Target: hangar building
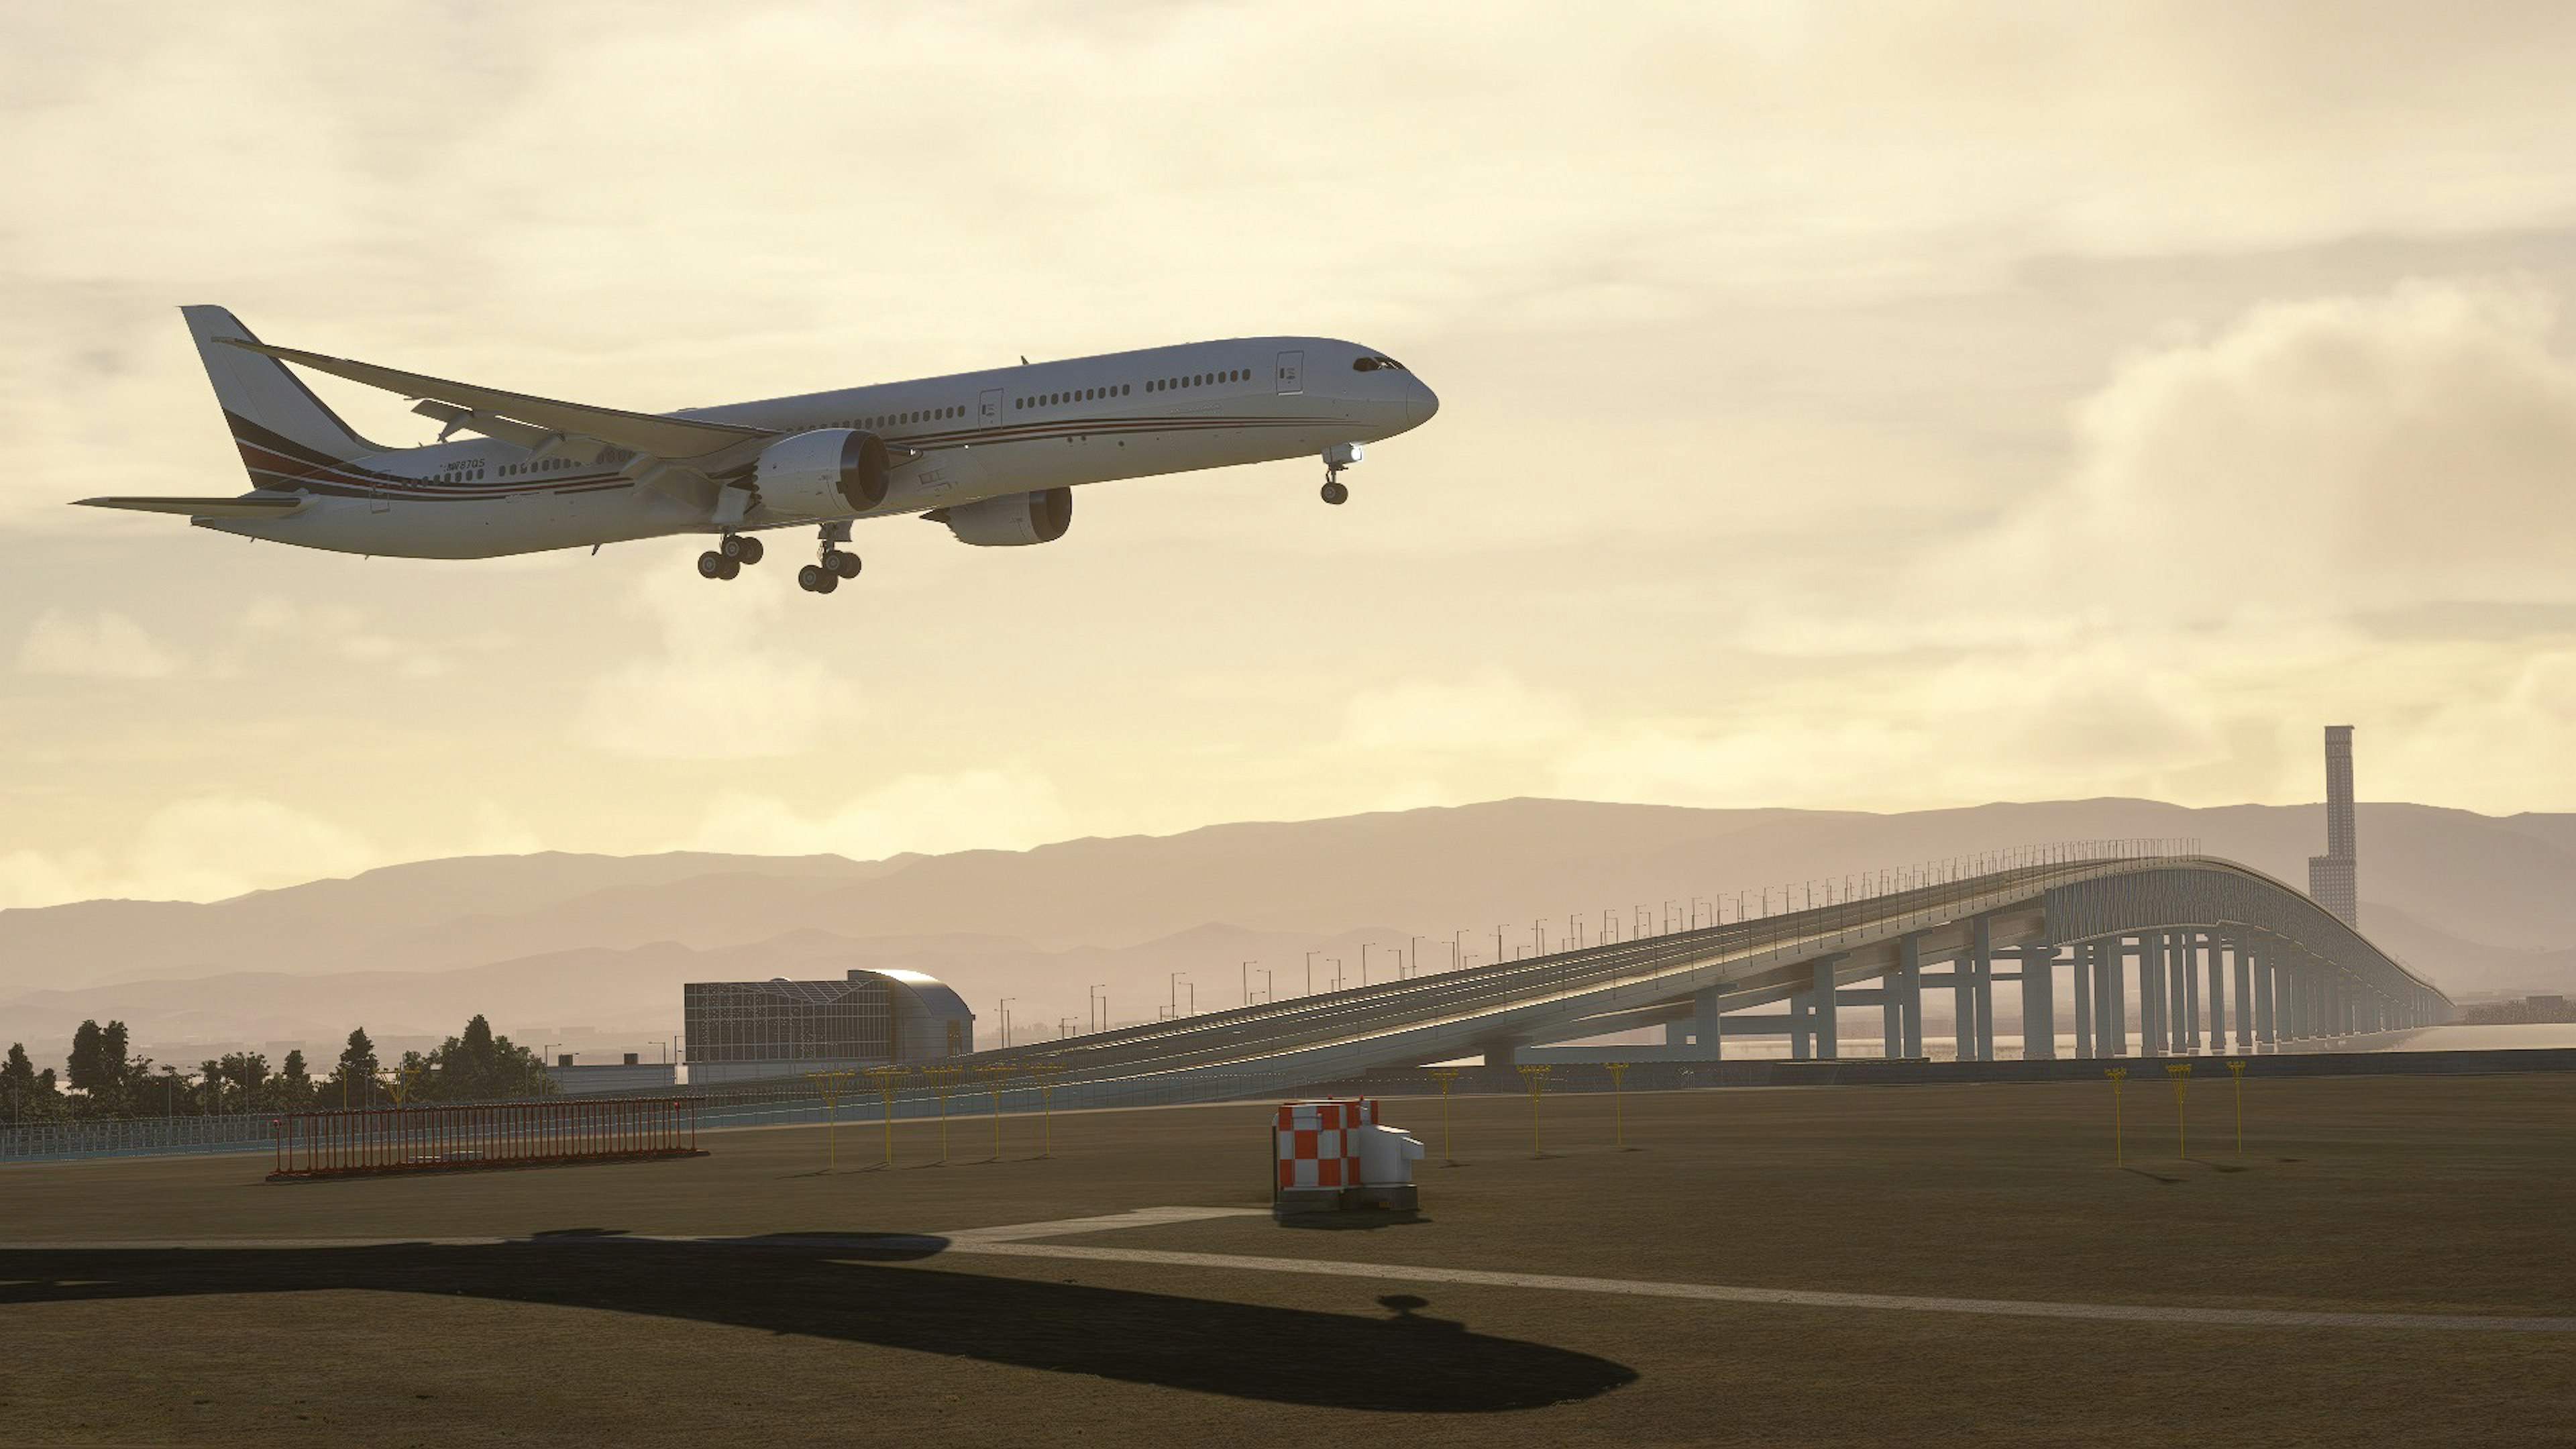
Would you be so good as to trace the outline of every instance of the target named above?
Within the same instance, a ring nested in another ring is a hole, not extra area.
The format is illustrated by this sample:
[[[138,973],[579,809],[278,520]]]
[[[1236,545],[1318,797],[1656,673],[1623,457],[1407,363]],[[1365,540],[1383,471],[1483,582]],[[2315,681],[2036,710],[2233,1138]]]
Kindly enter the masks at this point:
[[[791,1076],[805,1072],[928,1063],[973,1052],[973,1014],[953,989],[924,972],[851,969],[843,980],[688,983],[684,985],[685,1058],[691,1085]]]

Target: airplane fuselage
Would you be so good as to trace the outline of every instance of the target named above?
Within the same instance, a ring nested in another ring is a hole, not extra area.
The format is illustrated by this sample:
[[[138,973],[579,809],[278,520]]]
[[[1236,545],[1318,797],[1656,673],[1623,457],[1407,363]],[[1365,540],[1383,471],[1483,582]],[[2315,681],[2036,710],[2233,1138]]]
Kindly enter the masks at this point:
[[[754,501],[737,520],[712,517],[704,497],[653,485],[636,456],[615,448],[548,452],[485,437],[339,459],[247,456],[262,491],[291,490],[310,499],[285,517],[196,517],[196,525],[304,547],[376,555],[453,559],[490,557],[681,534],[729,533],[959,507],[979,500],[1122,479],[1314,456],[1339,443],[1374,442],[1425,422],[1439,404],[1429,388],[1367,347],[1326,337],[1259,337],[1185,344],[697,409],[666,416],[762,429],[783,437],[824,428],[873,432],[897,455],[884,501],[865,511],[830,514]]]

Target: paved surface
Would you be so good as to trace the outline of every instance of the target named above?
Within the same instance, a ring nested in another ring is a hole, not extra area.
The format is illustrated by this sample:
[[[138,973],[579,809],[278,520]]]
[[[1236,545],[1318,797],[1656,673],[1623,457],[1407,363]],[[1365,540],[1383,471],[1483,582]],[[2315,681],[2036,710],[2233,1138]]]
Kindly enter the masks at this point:
[[[823,1170],[819,1131],[722,1133],[704,1161],[268,1187],[246,1163],[162,1159],[0,1171],[0,1304],[0,1443],[501,1444],[575,1433],[630,1445],[1323,1442],[1381,1438],[1461,1448],[1527,1439],[1602,1444],[2114,1443],[2226,1429],[2248,1444],[2551,1443],[2576,1413],[2576,1359],[2561,1323],[2576,1309],[2576,1256],[2565,1252],[2564,1203],[2576,1199],[2576,1078],[2286,1080],[2247,1094],[2247,1151],[2235,1153],[2226,1093],[2192,1095],[2194,1158],[2170,1152],[2171,1096],[2130,1093],[2128,1168],[2108,1163],[2109,1094],[2076,1084],[1631,1094],[1620,1149],[1606,1096],[1543,1100],[1535,1155],[1526,1097],[1451,1103],[1456,1166],[1426,1171],[1425,1222],[1357,1231],[1286,1230],[1267,1221],[1262,1107],[1059,1115],[1052,1161],[1036,1157],[1037,1124],[1008,1120],[1002,1161],[982,1124],[957,1123],[951,1165],[934,1168],[935,1128],[898,1124],[898,1170]],[[1439,1103],[1406,1100],[1387,1109],[1443,1154]],[[2511,1320],[2518,1331],[2455,1331],[2463,1320]]]
[[[952,1233],[858,1238],[829,1235],[785,1235],[753,1240],[734,1238],[618,1238],[620,1244],[657,1243],[859,1254],[977,1254],[1357,1278],[1404,1283],[1439,1283],[1781,1306],[2245,1327],[2303,1327],[2557,1333],[2576,1332],[2576,1317],[2309,1312],[1821,1292],[1243,1255],[1142,1250],[1061,1244],[1043,1240],[1214,1219],[1268,1217],[1266,1210],[1249,1208],[1160,1207],[1086,1217],[958,1230]],[[189,1240],[102,1243],[0,1243],[0,1253],[505,1246],[515,1240],[492,1238]],[[580,1247],[582,1240],[559,1240],[554,1246]]]

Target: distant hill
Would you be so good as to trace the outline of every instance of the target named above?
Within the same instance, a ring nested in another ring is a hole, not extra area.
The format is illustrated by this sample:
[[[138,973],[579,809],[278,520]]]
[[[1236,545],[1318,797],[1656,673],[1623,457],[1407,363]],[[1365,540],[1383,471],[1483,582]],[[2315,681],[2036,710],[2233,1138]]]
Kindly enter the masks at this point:
[[[1301,822],[1226,824],[1169,836],[1074,840],[1020,852],[976,851],[875,861],[682,854],[625,858],[559,854],[429,861],[206,904],[106,900],[0,913],[0,1039],[50,1043],[84,1016],[125,1018],[139,1042],[334,1039],[356,1023],[382,1034],[449,1031],[475,1009],[525,1037],[570,1022],[646,1036],[677,1030],[679,982],[788,974],[836,964],[912,964],[954,981],[981,1013],[1007,994],[1024,1024],[1085,1017],[1088,988],[1105,982],[1120,1020],[1152,1017],[1185,971],[1205,1008],[1239,1001],[1245,960],[1270,969],[1283,995],[1302,989],[1307,951],[1340,958],[1353,982],[1363,941],[1378,972],[1419,933],[1430,965],[1446,966],[1455,932],[1478,960],[1490,959],[1498,922],[1511,949],[1526,950],[1537,918],[1554,946],[1574,913],[1593,940],[1605,908],[1624,920],[1734,894],[2048,840],[2182,836],[2299,886],[2323,833],[2322,806],[2187,808],[2129,799],[2008,804],[1902,814],[1684,808],[1523,799]],[[2493,817],[2411,804],[2360,807],[2364,928],[2455,993],[2566,990],[2576,980],[2576,815]]]

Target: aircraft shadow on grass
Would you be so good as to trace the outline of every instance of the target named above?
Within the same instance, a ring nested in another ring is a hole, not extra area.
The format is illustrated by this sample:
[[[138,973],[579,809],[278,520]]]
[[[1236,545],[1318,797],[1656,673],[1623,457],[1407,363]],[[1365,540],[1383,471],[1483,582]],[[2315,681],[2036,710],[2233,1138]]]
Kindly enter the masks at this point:
[[[405,1244],[357,1247],[0,1250],[0,1308],[33,1303],[347,1290],[457,1295],[702,1321],[1260,1400],[1357,1410],[1470,1413],[1523,1410],[1601,1395],[1638,1377],[1623,1364],[1553,1346],[1487,1335],[1417,1313],[1422,1299],[1384,1300],[1395,1316],[1378,1318],[891,1264],[935,1256],[943,1240],[895,1235],[796,1235],[691,1243],[625,1238],[612,1232],[576,1230],[525,1242],[484,1245]]]

